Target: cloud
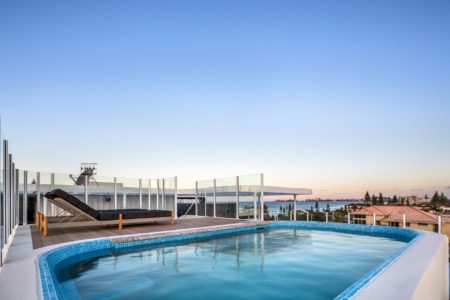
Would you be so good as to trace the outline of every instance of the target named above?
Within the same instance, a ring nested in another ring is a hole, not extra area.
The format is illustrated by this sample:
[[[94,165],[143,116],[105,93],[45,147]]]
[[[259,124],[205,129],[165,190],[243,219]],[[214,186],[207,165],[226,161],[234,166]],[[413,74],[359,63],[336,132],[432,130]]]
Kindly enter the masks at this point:
[[[425,189],[421,188],[412,188],[414,189],[410,189],[410,191],[422,191]]]

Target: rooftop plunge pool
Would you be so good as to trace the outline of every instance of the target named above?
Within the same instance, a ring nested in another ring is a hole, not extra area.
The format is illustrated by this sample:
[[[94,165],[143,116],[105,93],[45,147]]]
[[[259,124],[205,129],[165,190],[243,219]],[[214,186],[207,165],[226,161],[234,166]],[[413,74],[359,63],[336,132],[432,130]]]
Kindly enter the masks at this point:
[[[275,222],[269,225],[141,240],[120,243],[107,240],[88,242],[56,249],[40,257],[40,268],[44,299],[55,296],[61,299],[288,299],[318,299],[349,298],[407,248],[419,234],[414,231],[388,227],[307,222]]]

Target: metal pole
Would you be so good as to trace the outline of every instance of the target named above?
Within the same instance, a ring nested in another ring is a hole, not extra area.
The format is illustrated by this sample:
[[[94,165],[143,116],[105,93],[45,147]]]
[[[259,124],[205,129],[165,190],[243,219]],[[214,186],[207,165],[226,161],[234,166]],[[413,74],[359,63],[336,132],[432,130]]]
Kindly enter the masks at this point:
[[[85,203],[88,204],[88,176],[84,175],[85,189]]]
[[[156,209],[159,210],[159,203],[160,187],[160,181],[161,180],[157,179],[157,187],[156,202]]]
[[[298,220],[297,219],[297,215],[296,213],[297,211],[296,196],[298,195],[294,194],[293,197],[294,195],[294,221]]]
[[[24,176],[23,183],[24,181],[23,194],[23,225],[27,225],[27,219],[28,201],[27,195],[28,191],[28,186],[27,188],[28,182],[28,171],[24,171]]]
[[[174,192],[174,211],[175,219],[178,219],[178,206],[177,208],[178,201],[177,196],[178,198],[177,185],[177,176],[175,176],[174,181],[174,187],[175,191]]]
[[[40,172],[37,172],[36,175],[36,203],[37,211],[40,213],[42,213],[42,210],[40,198]],[[36,223],[40,221],[38,220],[36,220]]]
[[[239,219],[239,176],[236,176],[236,219]]]
[[[195,184],[195,216],[198,216],[198,181],[196,181]]]
[[[150,211],[151,207],[151,179],[149,179],[148,182],[148,208]]]
[[[117,189],[117,179],[118,178],[114,177],[114,184],[113,188],[114,192],[114,209],[116,209],[117,211],[118,205]]]
[[[161,205],[162,209],[165,209],[166,208],[165,197],[165,179],[162,179],[162,201]]]
[[[403,228],[406,228],[406,216],[407,215],[403,214]]]
[[[205,196],[204,200],[205,204],[205,218],[207,215],[207,203],[206,198],[207,200],[207,196],[206,187],[204,190]]]
[[[55,178],[54,173],[51,173],[51,179],[50,190],[53,191],[54,189],[54,182]],[[52,204],[50,202],[51,211],[51,215],[54,216],[55,216],[55,211],[56,207]]]
[[[139,179],[139,207],[140,209],[144,208],[141,206],[143,206],[142,199],[142,179]]]
[[[261,174],[260,198],[260,215],[261,213],[260,220],[263,221],[264,221],[264,174]]]
[[[257,199],[256,201],[257,197],[256,192],[254,192],[254,218],[253,218],[256,222],[257,218]]]
[[[216,218],[216,179],[214,179],[213,182],[213,190],[214,188],[213,195],[213,217]]]

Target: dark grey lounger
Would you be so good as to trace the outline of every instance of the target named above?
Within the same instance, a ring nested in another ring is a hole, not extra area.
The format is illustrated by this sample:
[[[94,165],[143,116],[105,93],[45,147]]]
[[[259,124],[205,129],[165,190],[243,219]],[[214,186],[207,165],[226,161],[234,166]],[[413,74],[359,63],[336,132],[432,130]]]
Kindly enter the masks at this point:
[[[46,218],[38,214],[38,221],[37,223],[38,229],[44,229],[44,236],[46,236],[49,228],[56,228],[104,225],[118,225],[119,229],[122,229],[122,225],[127,224],[135,224],[152,223],[160,221],[166,221],[170,220],[172,225],[174,221],[174,215],[172,211],[162,210],[131,209],[109,210],[96,210],[91,207],[72,195],[60,189],[55,189],[45,194],[51,203],[71,214],[68,216]],[[40,225],[43,220],[43,226]]]

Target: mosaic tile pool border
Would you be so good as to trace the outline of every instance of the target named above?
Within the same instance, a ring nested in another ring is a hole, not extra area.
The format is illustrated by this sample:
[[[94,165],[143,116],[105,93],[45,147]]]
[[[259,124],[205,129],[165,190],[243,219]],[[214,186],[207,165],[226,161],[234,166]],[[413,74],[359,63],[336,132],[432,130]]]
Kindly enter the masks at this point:
[[[339,300],[350,299],[354,296],[365,286],[396,260],[420,238],[421,233],[415,230],[392,227],[360,225],[354,224],[295,221],[278,221],[262,225],[251,225],[243,227],[222,228],[220,227],[186,233],[180,232],[171,234],[167,233],[161,236],[146,236],[137,238],[132,236],[128,238],[114,239],[109,238],[72,244],[53,249],[40,255],[37,262],[42,294],[44,300],[57,300],[63,298],[57,282],[55,269],[58,264],[68,260],[76,260],[77,256],[86,255],[95,251],[114,251],[115,253],[126,252],[144,247],[182,242],[185,243],[201,239],[213,238],[255,231],[263,229],[278,228],[294,228],[314,230],[322,230],[356,234],[380,236],[400,239],[408,242],[404,247],[393,254],[386,260],[381,263],[360,279],[345,290],[335,298]]]

